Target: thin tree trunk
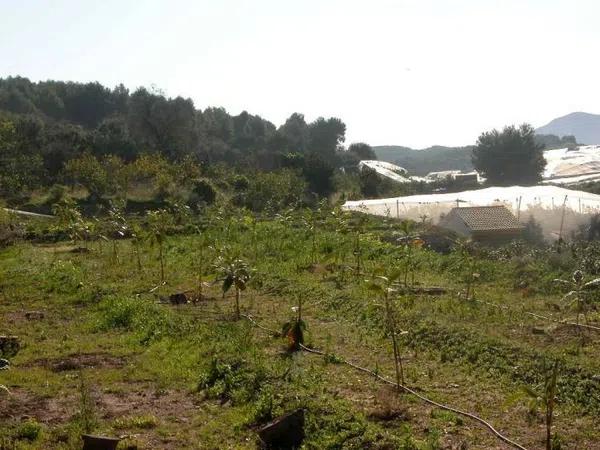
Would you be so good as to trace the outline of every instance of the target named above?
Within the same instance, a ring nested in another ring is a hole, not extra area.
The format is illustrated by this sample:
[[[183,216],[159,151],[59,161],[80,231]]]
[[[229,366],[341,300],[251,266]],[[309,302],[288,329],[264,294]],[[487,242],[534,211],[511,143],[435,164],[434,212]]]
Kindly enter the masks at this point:
[[[161,242],[159,245],[159,257],[160,261],[161,277],[161,282],[164,282],[164,270],[163,251],[163,247]]]
[[[552,450],[552,440],[551,436],[552,420],[552,412],[551,412],[549,407],[547,407],[546,418],[546,450]]]
[[[395,324],[392,317],[392,313],[388,295],[386,291],[385,302],[386,310],[388,326],[388,331],[390,332],[392,341],[393,347],[395,370],[398,391],[400,391],[400,384],[404,385],[404,380],[403,369],[399,352],[396,336]]]
[[[203,295],[203,280],[202,269],[200,268],[198,276],[198,301],[202,301]]]
[[[357,276],[360,276],[361,270],[361,263],[360,256],[361,258],[360,239],[360,232],[358,232],[356,238],[356,272]]]
[[[408,250],[404,278],[404,286],[408,288],[408,277],[410,265],[412,257],[412,250],[410,245],[409,243]]]
[[[392,338],[394,354],[395,367],[397,386],[398,392],[400,389],[400,384],[404,385],[404,380],[403,369],[401,359],[399,352],[397,341],[395,333],[395,329],[392,332]]]
[[[240,303],[239,305],[240,297],[240,289],[236,287],[235,302],[235,307],[236,319],[239,320],[241,316],[240,309]]]
[[[204,264],[203,257],[204,253],[203,248],[203,244],[201,241],[200,246],[199,262],[198,273],[198,301],[202,301],[203,295],[203,268]]]
[[[142,270],[141,258],[140,255],[139,244],[136,240],[136,242],[134,242],[134,249],[136,257],[137,266],[138,272],[141,272]]]
[[[312,263],[315,264],[316,262],[316,231],[313,227],[312,236],[312,247],[311,251],[312,255],[311,254]]]

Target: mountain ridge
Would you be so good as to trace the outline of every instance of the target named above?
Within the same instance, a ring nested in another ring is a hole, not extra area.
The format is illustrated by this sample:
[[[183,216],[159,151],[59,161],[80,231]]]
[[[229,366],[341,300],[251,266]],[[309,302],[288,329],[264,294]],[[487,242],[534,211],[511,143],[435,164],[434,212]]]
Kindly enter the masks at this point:
[[[574,112],[554,119],[547,124],[536,129],[536,134],[549,134],[561,137],[570,135],[575,136],[577,142],[592,145],[600,144],[600,114],[595,114],[584,112]]]

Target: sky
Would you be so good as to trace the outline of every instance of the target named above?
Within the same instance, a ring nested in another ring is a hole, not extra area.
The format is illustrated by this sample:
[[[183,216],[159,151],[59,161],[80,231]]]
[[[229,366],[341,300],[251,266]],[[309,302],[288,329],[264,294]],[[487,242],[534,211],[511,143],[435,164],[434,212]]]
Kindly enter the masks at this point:
[[[526,122],[540,127],[555,118],[576,111],[600,113],[600,26],[600,3],[596,0],[173,0],[102,0],[0,0],[0,77],[20,75],[35,80],[97,81],[110,87],[122,83],[130,89],[155,86],[169,96],[191,97],[198,109],[222,105],[233,115],[245,110],[281,125],[293,112],[302,112],[309,121],[321,116],[341,118],[347,124],[346,143],[363,141],[373,145],[401,145],[419,148],[435,145],[469,145],[485,130]]]

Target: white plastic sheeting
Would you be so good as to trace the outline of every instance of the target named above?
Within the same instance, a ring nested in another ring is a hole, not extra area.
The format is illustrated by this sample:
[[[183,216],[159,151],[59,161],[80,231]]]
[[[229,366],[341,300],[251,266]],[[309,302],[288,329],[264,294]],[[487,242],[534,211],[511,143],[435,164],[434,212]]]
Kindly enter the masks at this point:
[[[559,178],[555,178],[542,180],[542,183],[547,184],[553,184],[557,185],[566,186],[574,185],[585,182],[589,182],[596,181],[600,180],[600,173],[591,174],[574,176]]]
[[[401,167],[391,163],[383,161],[373,160],[363,160],[359,162],[359,168],[367,167],[374,170],[379,174],[386,177],[398,182],[403,183],[408,183],[411,181],[407,174],[407,170]]]
[[[359,211],[376,215],[417,220],[430,220],[437,224],[442,216],[457,206],[473,206],[506,205],[522,222],[532,216],[541,223],[547,236],[556,235],[560,230],[562,222],[563,231],[569,231],[589,220],[589,215],[600,212],[600,195],[553,186],[543,186],[525,187],[520,186],[496,187],[452,193],[417,195],[394,198],[352,201],[347,202],[342,206],[348,210]]]
[[[600,146],[581,146],[571,150],[565,148],[545,151],[544,154],[547,164],[543,176],[545,182],[557,184],[571,184],[583,181],[589,181],[595,179],[600,178]]]
[[[543,176],[543,183],[550,184],[565,185],[574,184],[584,181],[591,181],[600,179],[600,145],[582,146],[570,150],[567,148],[550,150],[543,152],[547,163]],[[414,181],[431,182],[461,173],[461,171],[453,170],[433,172],[424,177],[409,176],[407,170],[389,162],[373,160],[364,160],[359,163],[360,167],[370,167],[381,175],[401,183],[407,183]]]

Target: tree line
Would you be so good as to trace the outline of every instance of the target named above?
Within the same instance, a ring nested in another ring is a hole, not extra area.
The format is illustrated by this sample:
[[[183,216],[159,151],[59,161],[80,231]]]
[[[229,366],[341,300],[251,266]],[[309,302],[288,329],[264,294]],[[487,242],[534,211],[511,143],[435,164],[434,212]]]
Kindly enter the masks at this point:
[[[231,115],[224,108],[212,107],[198,110],[191,99],[182,97],[170,98],[155,88],[139,88],[132,92],[122,85],[111,89],[98,83],[81,83],[57,81],[32,82],[24,77],[11,77],[0,80],[0,194],[6,198],[33,189],[66,181],[68,162],[90,155],[99,161],[116,157],[125,162],[132,162],[144,155],[158,155],[173,164],[192,159],[197,164],[211,165],[223,163],[229,166],[262,171],[287,168],[299,171],[316,194],[327,195],[331,190],[331,179],[335,168],[355,166],[359,159],[376,158],[370,147],[362,143],[344,147],[346,126],[341,119],[320,117],[308,123],[302,113],[294,113],[279,127],[257,115],[244,111],[237,115]]]
[[[251,188],[256,188],[256,196],[246,196],[242,203],[256,204],[260,191],[269,190],[267,179],[258,175],[269,172],[281,172],[285,176],[272,185],[289,186],[294,198],[299,195],[295,186],[304,186],[305,192],[315,198],[328,196],[337,190],[364,197],[405,195],[412,192],[422,192],[426,186],[392,186],[374,172],[358,173],[357,165],[360,160],[377,158],[372,148],[363,142],[344,147],[346,126],[341,119],[320,117],[309,123],[301,113],[292,113],[281,126],[245,111],[233,116],[220,107],[197,108],[191,99],[182,97],[170,98],[155,88],[139,88],[132,92],[122,85],[110,89],[98,83],[81,83],[57,81],[32,82],[23,76],[0,79],[0,197],[9,201],[26,197],[34,190],[60,184],[83,185],[93,199],[100,200],[103,196],[119,194],[126,198],[131,183],[145,182],[162,198],[172,195],[178,186],[187,185],[189,191],[206,189],[202,180],[210,170],[215,177],[214,167],[223,166],[234,173],[249,175]],[[464,158],[493,185],[537,183],[546,165],[542,150],[549,145],[576,145],[574,137],[536,136],[534,128],[526,124],[482,133],[475,146],[465,148]],[[230,186],[238,196],[239,190],[235,183]],[[218,183],[223,175],[212,179]],[[444,158],[452,152],[445,150]]]

